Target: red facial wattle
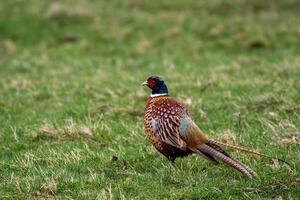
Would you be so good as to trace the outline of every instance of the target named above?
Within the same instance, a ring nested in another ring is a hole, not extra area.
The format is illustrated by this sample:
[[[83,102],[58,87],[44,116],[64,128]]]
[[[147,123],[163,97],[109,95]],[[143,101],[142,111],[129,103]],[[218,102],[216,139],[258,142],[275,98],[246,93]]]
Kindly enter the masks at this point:
[[[149,88],[153,89],[154,88],[156,87],[156,81],[154,79],[150,79],[149,81],[148,79],[148,84]]]

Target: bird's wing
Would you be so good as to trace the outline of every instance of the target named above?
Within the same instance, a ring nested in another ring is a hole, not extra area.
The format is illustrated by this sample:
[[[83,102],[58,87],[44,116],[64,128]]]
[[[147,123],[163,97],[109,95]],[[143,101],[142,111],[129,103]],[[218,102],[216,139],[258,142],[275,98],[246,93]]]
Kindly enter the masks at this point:
[[[185,115],[181,116],[173,115],[169,115],[168,114],[164,115],[158,116],[152,119],[151,124],[152,122],[152,127],[157,138],[166,143],[183,150],[187,147],[192,148],[196,148],[203,144],[207,141],[206,135],[202,133],[202,132],[189,116]]]
[[[177,113],[187,113],[187,109],[182,105],[174,100],[167,98],[165,99],[157,100],[152,109],[152,129],[153,129],[156,136],[159,140],[182,150],[186,150],[186,142],[181,138],[179,130],[180,124],[180,115]]]
[[[179,128],[179,119],[174,116],[170,116],[166,117],[162,116],[161,117],[157,117],[152,119],[152,127],[157,138],[165,143],[166,143],[180,149],[185,150],[186,150],[186,144],[184,140],[180,137]]]
[[[198,146],[202,144],[206,141],[206,137],[194,122],[190,113],[188,109],[182,104],[169,98],[167,99],[158,100],[154,105],[152,112],[152,127],[157,138],[162,141],[173,146],[183,150],[185,150],[187,146],[188,148],[192,147],[193,148]]]

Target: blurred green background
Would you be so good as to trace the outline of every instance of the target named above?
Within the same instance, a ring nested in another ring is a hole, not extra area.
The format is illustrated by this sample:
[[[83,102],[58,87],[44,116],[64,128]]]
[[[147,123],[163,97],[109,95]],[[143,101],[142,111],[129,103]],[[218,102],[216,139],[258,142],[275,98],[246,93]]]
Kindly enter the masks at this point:
[[[299,187],[300,93],[300,2],[296,0],[230,0],[193,1],[167,0],[154,1],[138,0],[87,1],[81,0],[44,1],[36,0],[1,0],[0,8],[0,199],[226,199],[297,199],[300,195]],[[139,85],[150,75],[161,75],[166,80],[171,96],[188,104],[198,125],[213,138],[250,147],[265,153],[288,160],[292,167],[263,158],[258,159],[237,152],[229,151],[259,173],[259,178],[249,181],[233,170],[223,165],[212,165],[196,155],[177,160],[174,167],[154,150],[144,131],[142,115],[146,97],[151,92]],[[239,122],[237,112],[241,117]]]

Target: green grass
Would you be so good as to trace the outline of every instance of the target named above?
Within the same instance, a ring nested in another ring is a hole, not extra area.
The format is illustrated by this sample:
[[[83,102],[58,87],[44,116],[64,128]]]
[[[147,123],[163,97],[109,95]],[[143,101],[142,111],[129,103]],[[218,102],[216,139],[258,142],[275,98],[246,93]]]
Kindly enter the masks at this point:
[[[298,0],[260,1],[229,0],[195,1],[166,0],[156,1],[139,0],[123,1],[101,1],[65,0],[55,4],[50,1],[30,0],[13,0],[0,2],[0,199],[206,199],[297,199],[300,195],[299,163],[300,103],[300,5]],[[259,176],[256,180],[247,180],[239,173],[223,165],[213,165],[196,155],[176,160],[175,166],[154,150],[145,133],[141,115],[149,91],[139,85],[152,74],[163,76],[168,84],[171,96],[185,102],[192,102],[190,106],[197,124],[211,137],[217,139],[233,140],[237,143],[289,161],[293,169],[281,163],[275,164],[264,158],[258,159],[251,156],[229,150],[232,154],[258,172]],[[240,127],[236,115],[239,111],[241,115]]]

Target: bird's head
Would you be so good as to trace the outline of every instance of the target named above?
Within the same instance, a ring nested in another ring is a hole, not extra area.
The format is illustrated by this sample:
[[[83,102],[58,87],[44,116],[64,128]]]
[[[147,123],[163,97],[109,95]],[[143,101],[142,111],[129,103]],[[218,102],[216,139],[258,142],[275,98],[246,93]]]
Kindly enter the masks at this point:
[[[164,81],[161,77],[157,76],[151,76],[141,85],[147,86],[152,90],[151,97],[162,96],[168,95],[168,90],[166,85]]]

